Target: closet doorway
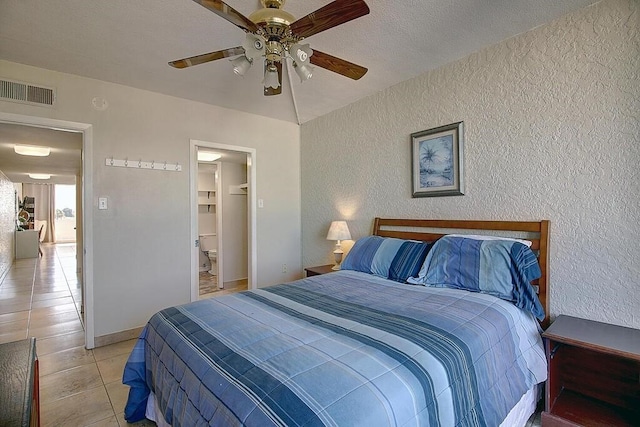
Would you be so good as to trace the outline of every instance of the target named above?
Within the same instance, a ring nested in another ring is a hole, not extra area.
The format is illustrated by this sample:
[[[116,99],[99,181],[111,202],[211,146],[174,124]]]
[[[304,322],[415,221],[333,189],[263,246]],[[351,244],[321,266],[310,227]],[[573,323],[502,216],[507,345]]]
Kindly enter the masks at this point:
[[[255,149],[196,140],[191,140],[190,191],[192,252],[191,297],[192,301],[222,294],[241,287],[254,289],[257,262],[255,232],[256,228],[255,163]]]

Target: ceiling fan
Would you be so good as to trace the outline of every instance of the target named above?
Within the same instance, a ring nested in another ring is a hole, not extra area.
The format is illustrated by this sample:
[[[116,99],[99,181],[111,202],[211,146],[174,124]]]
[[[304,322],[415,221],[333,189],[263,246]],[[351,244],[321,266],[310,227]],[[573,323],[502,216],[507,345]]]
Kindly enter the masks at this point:
[[[370,10],[363,0],[336,0],[317,10],[297,20],[282,8],[286,0],[261,0],[263,8],[254,12],[247,18],[221,0],[192,0],[247,32],[243,45],[168,62],[171,66],[181,69],[228,57],[239,56],[231,61],[236,74],[243,75],[257,59],[264,58],[264,95],[268,96],[280,94],[282,81],[282,63],[288,58],[292,61],[292,65],[302,82],[311,78],[313,70],[309,63],[356,80],[365,75],[368,69],[317,50],[312,50],[308,44],[300,44],[305,38],[368,14]]]

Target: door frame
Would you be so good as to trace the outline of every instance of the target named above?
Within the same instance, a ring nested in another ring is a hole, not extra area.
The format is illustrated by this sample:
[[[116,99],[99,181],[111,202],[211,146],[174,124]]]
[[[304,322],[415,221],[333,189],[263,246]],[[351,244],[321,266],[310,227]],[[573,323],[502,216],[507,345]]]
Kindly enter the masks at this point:
[[[83,295],[85,338],[85,348],[90,349],[95,347],[94,301],[93,264],[93,170],[92,164],[93,154],[93,128],[91,124],[67,121],[34,116],[0,112],[0,122],[21,125],[78,132],[83,133],[82,144],[82,182],[75,185],[82,185],[82,242],[76,242],[77,250],[82,252],[82,282],[84,289]]]
[[[199,297],[199,254],[200,250],[196,242],[198,238],[198,209],[197,176],[198,172],[197,161],[197,155],[198,147],[209,149],[240,152],[247,154],[247,170],[248,186],[247,190],[248,212],[247,224],[248,246],[248,289],[256,289],[257,265],[257,231],[256,224],[257,210],[256,185],[257,181],[256,174],[256,149],[247,147],[190,139],[190,224],[191,250],[191,301],[197,301]],[[223,269],[223,253],[219,246],[218,255],[218,270]],[[217,228],[217,232],[221,236],[222,230]],[[217,199],[222,195],[216,194]]]

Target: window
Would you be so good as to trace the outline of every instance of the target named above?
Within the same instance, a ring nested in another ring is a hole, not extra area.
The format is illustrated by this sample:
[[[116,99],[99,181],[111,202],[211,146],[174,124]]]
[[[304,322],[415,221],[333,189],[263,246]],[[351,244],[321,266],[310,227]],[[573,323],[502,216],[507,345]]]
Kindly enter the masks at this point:
[[[75,242],[76,238],[76,185],[55,185],[55,242]]]

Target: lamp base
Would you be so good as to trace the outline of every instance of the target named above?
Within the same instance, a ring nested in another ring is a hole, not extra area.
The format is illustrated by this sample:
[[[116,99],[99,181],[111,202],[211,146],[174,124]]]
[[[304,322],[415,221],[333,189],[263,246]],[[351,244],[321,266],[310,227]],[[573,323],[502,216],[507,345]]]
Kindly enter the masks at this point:
[[[332,268],[332,270],[336,271],[341,269],[341,265],[343,254],[342,248],[338,248],[333,251],[335,264]]]

